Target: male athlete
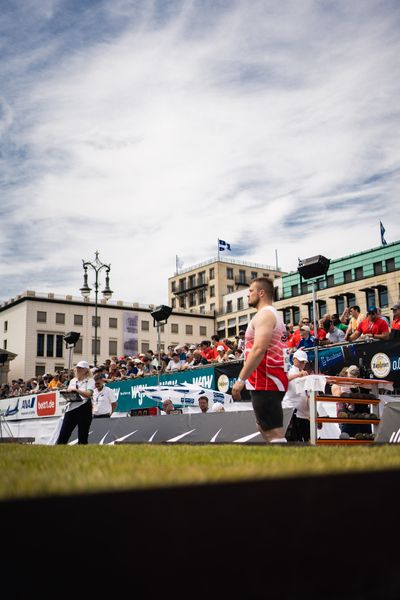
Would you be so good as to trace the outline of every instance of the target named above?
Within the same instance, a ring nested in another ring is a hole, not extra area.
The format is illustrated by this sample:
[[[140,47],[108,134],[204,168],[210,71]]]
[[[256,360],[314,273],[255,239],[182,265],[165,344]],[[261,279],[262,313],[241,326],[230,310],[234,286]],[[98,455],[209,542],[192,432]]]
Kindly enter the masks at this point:
[[[261,277],[253,280],[248,291],[248,305],[257,309],[257,313],[247,327],[245,338],[245,363],[232,389],[232,397],[239,402],[244,387],[250,390],[251,399],[259,431],[268,443],[285,443],[286,439],[284,435],[282,401],[288,386],[288,380],[284,365],[284,356],[287,345],[287,331],[282,319],[272,304],[274,290],[272,281],[267,278]]]

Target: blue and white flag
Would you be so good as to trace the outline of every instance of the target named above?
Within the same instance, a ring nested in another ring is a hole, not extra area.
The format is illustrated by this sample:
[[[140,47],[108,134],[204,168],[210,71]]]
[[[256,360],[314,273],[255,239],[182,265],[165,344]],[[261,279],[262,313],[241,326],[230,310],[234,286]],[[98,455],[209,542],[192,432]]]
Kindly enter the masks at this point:
[[[381,244],[383,245],[387,245],[387,243],[384,237],[385,229],[382,223],[383,222],[380,222],[380,226],[381,240]]]
[[[230,244],[222,240],[218,240],[219,251],[222,251],[227,250],[231,251],[231,247]]]

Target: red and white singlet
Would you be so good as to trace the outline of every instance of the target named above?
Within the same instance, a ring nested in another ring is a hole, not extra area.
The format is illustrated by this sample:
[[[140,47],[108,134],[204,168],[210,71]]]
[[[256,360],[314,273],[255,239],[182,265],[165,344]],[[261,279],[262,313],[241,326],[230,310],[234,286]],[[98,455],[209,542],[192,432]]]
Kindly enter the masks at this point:
[[[287,348],[287,333],[285,325],[277,310],[272,306],[266,306],[260,310],[269,310],[274,314],[276,321],[271,341],[263,358],[258,367],[251,374],[247,379],[246,388],[252,390],[277,391],[287,392],[288,384],[287,374],[285,370],[285,352]],[[245,361],[247,358],[248,354],[253,346],[255,333],[251,320],[247,328],[245,336]]]

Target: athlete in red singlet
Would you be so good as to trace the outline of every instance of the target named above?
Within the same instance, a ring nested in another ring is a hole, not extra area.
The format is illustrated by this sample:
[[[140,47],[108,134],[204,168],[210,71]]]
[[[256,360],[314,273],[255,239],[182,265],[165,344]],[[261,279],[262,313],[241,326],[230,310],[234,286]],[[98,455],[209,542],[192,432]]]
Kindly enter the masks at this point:
[[[286,442],[283,429],[283,413],[281,403],[288,386],[284,357],[287,346],[287,331],[281,317],[272,305],[274,290],[272,280],[261,277],[252,281],[248,293],[248,305],[257,309],[257,313],[250,323],[246,331],[245,362],[239,376],[232,389],[232,395],[235,400],[241,400],[241,392],[245,386],[249,389],[259,430],[267,442]]]

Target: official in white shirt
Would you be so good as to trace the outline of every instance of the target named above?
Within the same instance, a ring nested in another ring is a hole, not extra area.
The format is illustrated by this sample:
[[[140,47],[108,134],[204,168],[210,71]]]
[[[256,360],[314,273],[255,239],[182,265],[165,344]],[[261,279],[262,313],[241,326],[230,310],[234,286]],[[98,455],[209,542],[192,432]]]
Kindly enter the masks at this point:
[[[59,435],[56,443],[59,445],[68,443],[70,437],[75,428],[78,427],[78,444],[88,444],[89,429],[92,419],[92,399],[94,387],[94,381],[90,373],[89,363],[86,361],[79,361],[76,366],[76,377],[72,378],[68,386],[67,391],[72,392],[76,392],[77,401],[69,401],[66,407]]]
[[[93,418],[96,419],[110,417],[116,408],[117,404],[115,397],[115,393],[113,389],[104,385],[105,381],[103,377],[100,375],[94,378],[94,390],[92,403],[93,407]]]
[[[115,410],[117,404],[114,390],[111,388],[104,385],[104,378],[98,375],[95,379],[95,388],[92,401],[93,418],[102,418],[111,417],[111,416]]]

